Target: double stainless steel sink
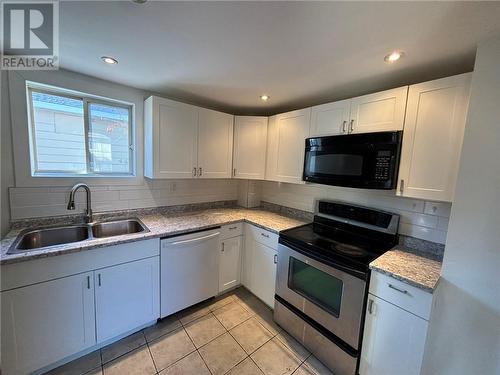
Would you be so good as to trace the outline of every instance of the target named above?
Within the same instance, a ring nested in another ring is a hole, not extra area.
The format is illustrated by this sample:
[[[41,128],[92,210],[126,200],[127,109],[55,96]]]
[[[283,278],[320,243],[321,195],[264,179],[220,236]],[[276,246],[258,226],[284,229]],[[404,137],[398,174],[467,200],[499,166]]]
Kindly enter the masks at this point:
[[[138,233],[149,232],[146,226],[137,218],[94,223],[42,228],[22,231],[6,254],[12,254],[25,252],[37,249],[78,242],[121,235]]]

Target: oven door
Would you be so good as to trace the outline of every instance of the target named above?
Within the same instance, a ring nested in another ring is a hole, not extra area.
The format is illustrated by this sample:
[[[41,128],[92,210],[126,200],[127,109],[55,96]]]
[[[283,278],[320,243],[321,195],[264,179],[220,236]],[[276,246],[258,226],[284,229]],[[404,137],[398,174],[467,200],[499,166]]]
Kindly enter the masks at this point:
[[[276,294],[298,309],[356,350],[358,349],[366,286],[366,281],[345,272],[310,258],[282,244],[278,244],[278,266],[276,290]]]

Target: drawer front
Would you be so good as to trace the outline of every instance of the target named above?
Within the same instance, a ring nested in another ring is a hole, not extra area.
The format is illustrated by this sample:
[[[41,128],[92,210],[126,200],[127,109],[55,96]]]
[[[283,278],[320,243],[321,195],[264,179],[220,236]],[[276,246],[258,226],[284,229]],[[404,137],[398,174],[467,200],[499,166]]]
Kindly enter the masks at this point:
[[[416,315],[426,320],[429,320],[432,302],[432,294],[415,287],[396,279],[378,272],[372,270],[369,289],[370,293],[395,305]]]
[[[237,223],[230,224],[226,225],[223,225],[220,230],[221,234],[221,240],[223,240],[227,238],[230,238],[242,235],[243,229],[243,225],[242,221]]]
[[[252,236],[258,242],[275,250],[277,250],[278,244],[278,234],[269,231],[255,226],[250,224],[248,226],[248,234]]]

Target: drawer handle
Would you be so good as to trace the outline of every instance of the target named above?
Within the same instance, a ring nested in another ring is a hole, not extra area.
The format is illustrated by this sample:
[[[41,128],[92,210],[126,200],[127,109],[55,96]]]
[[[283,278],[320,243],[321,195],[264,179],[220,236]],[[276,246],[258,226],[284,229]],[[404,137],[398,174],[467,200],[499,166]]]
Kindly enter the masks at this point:
[[[237,226],[232,226],[234,227],[229,227],[229,230],[234,230],[238,228]]]
[[[266,237],[264,238],[268,238],[271,237],[267,234],[261,232],[261,236]]]
[[[369,299],[368,306],[368,310],[369,314],[372,314],[373,310],[373,305],[374,301],[371,299]]]
[[[406,290],[400,289],[397,287],[389,283],[389,285],[388,283],[389,288],[393,289],[399,292],[404,294],[408,294],[408,291]]]

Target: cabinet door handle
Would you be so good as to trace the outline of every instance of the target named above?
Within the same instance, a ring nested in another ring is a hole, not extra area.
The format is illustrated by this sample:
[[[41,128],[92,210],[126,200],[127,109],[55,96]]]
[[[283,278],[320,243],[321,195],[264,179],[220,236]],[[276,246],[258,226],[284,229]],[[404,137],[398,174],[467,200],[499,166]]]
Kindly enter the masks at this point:
[[[198,168],[199,172],[199,175],[201,178],[202,174],[202,167],[200,167]]]
[[[350,122],[350,132],[352,133],[354,129],[354,119],[351,119]]]
[[[98,277],[98,285],[100,288],[101,284],[101,275],[99,272]]]
[[[193,167],[193,176],[196,177],[197,173],[197,168],[195,167]]]
[[[346,128],[347,122],[345,119],[342,124],[342,133],[345,133],[346,132]]]
[[[399,292],[404,294],[408,294],[408,291],[406,290],[401,289],[389,283],[389,285],[388,283],[389,288],[393,289]]]
[[[404,191],[404,179],[401,179],[400,182],[400,193],[402,194]]]
[[[237,226],[235,226],[227,228],[230,230],[234,230],[238,228]]]
[[[261,232],[261,236],[266,237],[264,238],[268,238],[271,237],[267,234]]]
[[[369,299],[368,304],[368,310],[369,314],[372,314],[373,310],[373,305],[374,301],[371,299]]]
[[[224,252],[225,248],[225,245],[223,241],[222,243],[222,247],[221,252]]]
[[[236,176],[236,168],[234,168],[233,171],[233,176]]]
[[[90,276],[85,277],[87,278],[87,289],[90,289]]]
[[[274,254],[274,264],[277,264],[278,262],[278,255],[276,254]]]

